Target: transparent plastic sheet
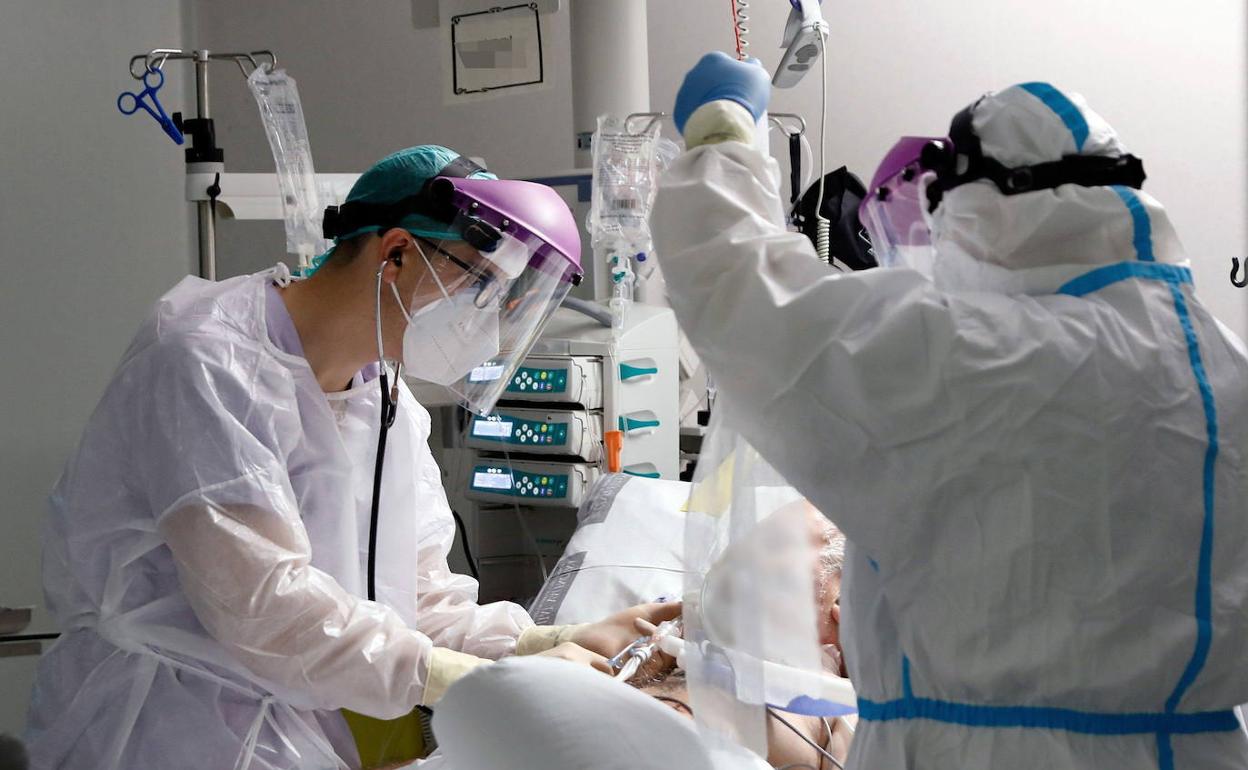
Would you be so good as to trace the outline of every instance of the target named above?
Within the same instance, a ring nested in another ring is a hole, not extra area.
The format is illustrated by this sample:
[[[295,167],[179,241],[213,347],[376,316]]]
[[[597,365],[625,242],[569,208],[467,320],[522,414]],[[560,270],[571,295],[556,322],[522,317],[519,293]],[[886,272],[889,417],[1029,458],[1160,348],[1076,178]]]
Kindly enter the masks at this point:
[[[282,200],[288,252],[299,256],[299,267],[306,267],[313,257],[329,249],[331,243],[322,237],[323,191],[318,188],[302,107],[295,80],[282,69],[271,70],[265,65],[254,70],[248,78],[248,86],[256,99],[275,162],[275,168]]]
[[[766,706],[805,712],[802,696],[843,700],[844,705],[823,708],[830,715],[852,713],[852,691],[847,681],[825,678],[816,615],[816,555],[811,536],[811,516],[818,513],[740,435],[723,422],[721,409],[713,419],[689,501],[686,535],[685,630],[688,677],[694,714],[701,730],[711,742],[734,742],[766,757]],[[828,696],[827,681],[838,695]]]

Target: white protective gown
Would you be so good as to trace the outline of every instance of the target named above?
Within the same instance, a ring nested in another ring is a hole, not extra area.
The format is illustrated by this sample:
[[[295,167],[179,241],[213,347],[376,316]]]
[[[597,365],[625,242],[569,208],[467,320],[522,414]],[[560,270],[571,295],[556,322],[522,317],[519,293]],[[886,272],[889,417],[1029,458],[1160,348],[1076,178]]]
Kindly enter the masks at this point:
[[[41,660],[27,738],[36,770],[56,768],[325,769],[359,764],[339,708],[383,718],[398,717],[420,704],[435,645],[491,659],[511,653],[531,619],[515,604],[476,605],[476,582],[450,572],[446,560],[455,528],[429,446],[430,417],[404,386],[387,446],[377,557],[379,602],[365,601],[368,528],[380,398],[376,380],[327,397],[304,359],[277,350],[265,329],[265,287],[273,272],[212,283],[188,277],[161,300],[126,353],[55,491],[45,545],[44,576],[48,604],[65,633]]]
[[[1163,207],[1141,190],[1065,187],[1006,198],[984,181],[949,192],[933,217],[937,284],[906,268],[839,274],[818,261],[806,237],[785,232],[776,164],[745,142],[701,145],[679,158],[661,183],[653,231],[678,320],[715,378],[729,422],[851,539],[843,593],[842,640],[863,717],[849,756],[855,768],[1227,769],[1248,767],[1248,744],[1230,710],[1248,697],[1248,359],[1242,342],[1210,315],[1197,296]],[[1062,103],[1012,88],[982,102],[974,121],[987,153],[1012,166],[1121,149],[1111,129],[1077,98]]]

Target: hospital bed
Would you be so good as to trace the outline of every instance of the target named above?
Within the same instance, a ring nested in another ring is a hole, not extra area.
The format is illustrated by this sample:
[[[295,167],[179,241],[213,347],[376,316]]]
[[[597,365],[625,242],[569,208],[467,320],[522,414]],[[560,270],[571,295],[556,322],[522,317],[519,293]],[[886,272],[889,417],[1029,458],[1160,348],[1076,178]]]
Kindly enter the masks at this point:
[[[644,694],[593,672],[538,659],[517,658],[477,671],[453,687],[434,715],[434,728],[446,754],[417,765],[422,770],[466,770],[470,767],[552,768],[579,767],[611,768],[670,767],[675,758],[679,767],[760,770],[770,767],[755,755],[735,745],[710,747],[689,720]],[[704,517],[689,518],[685,512],[692,491],[690,484],[618,474],[603,477],[592,487],[578,511],[576,531],[528,611],[539,625],[590,622],[640,603],[681,598],[685,582],[687,536],[702,541],[713,534],[695,528],[710,525]],[[759,490],[770,511],[801,497],[793,489]]]
[[[537,623],[546,625],[592,622],[618,610],[662,598],[677,600],[683,590],[685,517],[684,508],[690,493],[689,483],[637,477],[626,474],[612,474],[599,477],[578,509],[575,532],[528,610]],[[427,760],[407,767],[423,770],[453,770],[440,752]],[[470,721],[479,729],[486,722],[479,716]],[[405,724],[402,731],[420,730]],[[385,738],[393,742],[392,729]]]
[[[560,735],[561,768],[581,750],[593,755],[595,768],[642,768],[634,751],[646,754],[660,766],[702,767],[729,770],[768,770],[768,765],[744,750],[714,753],[703,745],[691,721],[639,692],[593,672],[539,659],[512,659],[488,674],[455,685],[435,714],[434,727],[447,754],[410,766],[418,770],[472,770],[459,765],[518,768],[543,767],[548,744],[532,735],[533,721],[539,719],[540,731]],[[684,509],[690,493],[690,484],[616,474],[600,477],[577,512],[577,529],[529,609],[538,624],[568,624],[599,620],[607,614],[656,599],[678,600],[684,587],[684,539],[688,524]],[[583,710],[587,701],[611,712],[601,723],[568,705],[574,697]],[[527,705],[522,711],[500,707],[499,693],[511,691]],[[525,689],[540,683],[540,691]]]

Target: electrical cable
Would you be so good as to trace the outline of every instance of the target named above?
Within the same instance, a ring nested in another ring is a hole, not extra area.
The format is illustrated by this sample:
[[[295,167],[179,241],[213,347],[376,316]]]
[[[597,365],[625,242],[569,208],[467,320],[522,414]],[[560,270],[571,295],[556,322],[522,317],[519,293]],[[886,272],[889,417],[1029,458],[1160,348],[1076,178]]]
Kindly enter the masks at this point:
[[[512,507],[524,535],[533,548],[534,554],[537,560],[543,584],[549,580],[549,573],[542,555],[540,545],[528,524],[517,502],[513,496]],[[509,452],[504,448],[503,453],[507,463],[509,473],[512,473],[514,483],[514,466]]]
[[[844,770],[844,765],[829,752],[803,733],[795,726],[787,720],[780,716],[774,708],[767,707],[767,714],[789,728],[800,739],[812,747],[823,757],[832,762],[834,766],[840,770]]]
[[[826,45],[822,29],[816,29],[816,35],[820,49],[819,56],[821,64],[821,101],[819,190],[815,205],[816,229],[816,251],[822,261],[832,266],[834,261],[830,254],[830,221],[823,215],[826,169],[827,86],[827,68]]]
[[[749,45],[748,37],[750,28],[748,23],[750,19],[748,12],[750,5],[749,0],[729,0],[732,11],[733,26],[735,41],[735,48],[738,61],[746,61]]]
[[[452,509],[451,513],[453,517],[460,536],[463,551],[470,570],[475,580],[480,580],[479,570],[476,564],[468,539],[466,528],[463,519],[457,512]]]
[[[819,717],[825,729],[826,737],[824,741],[825,748],[830,750],[831,748],[833,737],[833,729],[827,717]],[[820,765],[819,770],[823,770],[823,760],[821,756],[819,764]]]

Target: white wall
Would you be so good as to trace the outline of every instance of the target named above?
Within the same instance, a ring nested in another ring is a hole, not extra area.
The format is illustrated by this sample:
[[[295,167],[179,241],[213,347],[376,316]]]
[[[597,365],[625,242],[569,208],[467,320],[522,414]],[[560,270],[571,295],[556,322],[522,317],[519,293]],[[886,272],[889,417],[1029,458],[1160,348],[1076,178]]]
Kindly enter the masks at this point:
[[[1130,149],[1144,159],[1149,178],[1144,188],[1166,205],[1193,262],[1198,292],[1215,313],[1243,336],[1248,336],[1248,290],[1235,290],[1229,282],[1230,258],[1248,255],[1248,177],[1248,89],[1246,60],[1247,18],[1243,0],[1203,0],[1197,3],[1150,0],[1121,3],[1108,0],[1046,0],[1042,2],[873,0],[869,2],[827,1],[823,5],[830,22],[828,159],[831,168],[844,163],[868,181],[878,160],[899,135],[943,135],[953,114],[984,92],[1031,80],[1045,80],[1079,93],[1116,128]],[[708,47],[730,45],[727,4],[716,0],[651,3],[652,99],[661,106],[672,103],[682,73]],[[783,18],[773,8],[784,3],[752,2],[754,30],[751,50],[774,69]],[[772,110],[818,114],[819,79],[815,72],[792,91],[777,91]]]
[[[828,161],[869,177],[878,159],[898,135],[944,133],[953,114],[985,91],[1028,80],[1045,80],[1084,94],[1146,162],[1149,192],[1166,204],[1194,262],[1199,291],[1217,315],[1248,337],[1248,290],[1235,290],[1227,281],[1231,256],[1248,256],[1246,26],[1248,22],[1242,0],[1171,1],[1050,0],[1040,3],[969,0],[940,4],[898,0],[851,3],[829,0],[824,6],[834,30],[830,42]],[[453,107],[443,106],[437,30],[413,28],[409,0],[348,3],[337,0],[200,0],[195,4],[201,46],[274,48],[300,84],[317,163],[325,171],[356,171],[392,149],[421,142],[440,142],[486,158],[504,175],[524,175],[565,169],[573,163],[567,9],[547,19],[554,89],[535,96]],[[684,71],[705,51],[733,45],[727,3],[722,0],[633,0],[649,4],[651,95],[655,109],[669,110]],[[272,167],[251,99],[240,83],[217,89],[215,110],[233,117],[217,126],[233,170],[263,170]],[[282,256],[281,227],[231,222],[223,237],[223,269],[255,269]],[[751,51],[774,69],[787,4],[777,0],[753,0]],[[776,93],[773,110],[818,115],[819,79],[812,74],[795,90]]]
[[[179,2],[157,0],[5,0],[0,9],[0,233],[5,277],[0,283],[0,509],[4,524],[0,542],[0,606],[42,605],[37,538],[48,494],[123,350],[151,303],[190,269],[189,210],[182,202],[182,154],[148,117],[121,117],[114,104],[119,92],[134,85],[126,70],[130,54],[182,41],[184,16]],[[0,732],[21,732],[29,683],[30,659],[0,658]],[[171,75],[161,93],[166,105],[180,104],[182,83]],[[51,631],[47,618],[40,616],[32,630]]]
[[[487,160],[492,170],[508,176],[567,171],[573,164],[567,11],[543,18],[552,88],[520,99],[509,98],[465,106],[444,106],[438,30],[414,28],[409,0],[369,0],[366,4],[336,0],[201,0],[196,2],[197,46],[223,50],[272,49],[298,83],[318,172],[358,172],[393,150],[417,144],[438,143]],[[233,171],[272,171],[273,163],[253,99],[237,72],[223,69],[213,94],[219,144],[225,149],[227,168]],[[220,268],[224,276],[262,268],[285,256],[281,224],[227,221],[221,228]]]

